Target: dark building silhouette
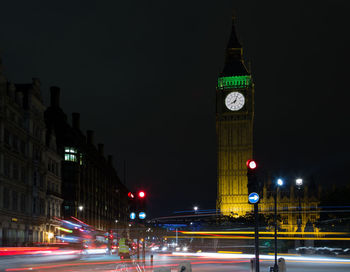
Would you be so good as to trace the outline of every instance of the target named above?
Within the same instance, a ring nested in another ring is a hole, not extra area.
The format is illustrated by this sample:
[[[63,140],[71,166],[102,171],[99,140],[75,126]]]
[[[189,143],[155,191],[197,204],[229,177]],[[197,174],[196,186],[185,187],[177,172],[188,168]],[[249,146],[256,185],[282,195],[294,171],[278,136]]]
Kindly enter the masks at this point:
[[[62,158],[56,153],[56,143],[54,135],[45,139],[45,127],[44,116],[45,106],[42,99],[39,79],[33,78],[32,83],[22,84],[12,84],[2,73],[2,67],[0,58],[0,246],[6,246],[27,245],[39,242],[51,242],[55,240],[54,233],[59,234],[57,229],[59,225],[55,217],[61,217],[62,200],[61,195],[61,180],[60,165]]]
[[[63,217],[68,218],[72,216],[80,219],[98,229],[106,230],[116,228],[126,223],[128,210],[127,188],[121,182],[112,164],[112,156],[105,157],[103,144],[94,145],[94,132],[89,130],[84,134],[80,129],[80,117],[79,113],[72,113],[72,125],[68,124],[67,116],[60,107],[59,98],[61,90],[57,87],[51,87],[51,103],[45,112],[45,120],[47,128],[47,137],[55,136],[57,140],[58,152],[63,158],[62,165],[62,196],[64,200],[62,210]]]

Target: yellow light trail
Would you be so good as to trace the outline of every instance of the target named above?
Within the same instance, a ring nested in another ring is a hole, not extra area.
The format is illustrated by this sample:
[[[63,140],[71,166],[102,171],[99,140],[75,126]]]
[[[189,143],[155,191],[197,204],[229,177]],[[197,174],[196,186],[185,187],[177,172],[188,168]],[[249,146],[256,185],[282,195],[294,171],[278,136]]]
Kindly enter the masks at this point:
[[[66,229],[62,227],[58,227],[59,230],[61,230],[65,232],[71,233],[74,231],[67,229]]]
[[[255,234],[255,232],[251,231],[181,231],[181,233],[186,234]],[[346,235],[350,233],[346,232],[278,232],[278,234],[287,235]],[[274,234],[274,232],[259,232],[259,234]]]
[[[217,253],[221,253],[232,254],[241,254],[244,252],[240,252],[228,251],[217,251]]]
[[[336,237],[328,237],[330,238],[322,237],[278,237],[279,240],[343,240],[350,241],[350,238]],[[178,236],[177,238],[181,239],[188,238],[195,238],[214,239],[255,239],[255,237],[251,237],[231,236],[223,236],[219,237],[215,236]],[[273,241],[274,237],[259,237],[259,239],[272,239]],[[166,236],[163,238],[176,238],[176,236]]]

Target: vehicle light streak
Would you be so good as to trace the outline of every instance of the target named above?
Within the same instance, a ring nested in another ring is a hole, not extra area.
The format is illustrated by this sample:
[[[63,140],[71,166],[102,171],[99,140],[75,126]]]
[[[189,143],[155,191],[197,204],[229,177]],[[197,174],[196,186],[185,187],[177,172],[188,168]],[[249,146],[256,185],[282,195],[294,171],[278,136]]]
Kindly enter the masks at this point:
[[[62,222],[63,222],[70,225],[81,228],[82,226],[71,222],[67,220],[62,220]]]
[[[60,249],[57,247],[3,247],[5,248],[0,248],[0,256],[20,255],[40,254],[41,254],[54,251]]]
[[[85,266],[96,265],[117,264],[131,263],[134,261],[132,260],[124,260],[122,261],[111,261],[93,262],[89,262],[71,263],[48,265],[20,268],[9,268],[4,270],[7,271],[29,271],[47,269],[53,269],[65,267],[70,267]],[[199,259],[197,258],[182,258],[176,259],[177,258],[171,260],[174,261],[195,261]],[[157,262],[168,261],[166,260],[154,260]],[[113,271],[121,271],[119,270],[110,270]],[[175,267],[179,264],[174,264]],[[157,267],[154,264],[153,267]]]
[[[58,227],[58,229],[65,232],[72,233],[73,231],[62,227]]]
[[[71,218],[82,224],[87,226],[91,227],[93,227],[88,224],[72,216],[71,217]]]
[[[315,237],[278,237],[278,239],[283,240],[335,240],[346,241],[350,241],[350,237]],[[221,236],[223,237],[217,236],[179,236],[176,238],[182,238],[180,239],[189,238],[196,238],[215,239],[255,239],[255,237],[241,236]],[[272,240],[275,238],[273,237],[264,237],[262,236],[258,238],[264,240]],[[177,237],[175,236],[164,236],[164,238],[175,238]]]
[[[252,231],[177,231],[185,234],[254,234],[254,232]],[[349,232],[278,232],[278,234],[283,235],[345,235],[350,234]],[[266,232],[260,231],[259,234],[274,234],[274,232]]]
[[[253,254],[238,254],[216,253],[208,253],[204,252],[196,253],[191,253],[173,252],[174,257],[175,256],[199,256],[215,258],[223,258],[244,259],[250,259],[255,257],[255,255]],[[340,259],[332,258],[314,257],[292,256],[291,256],[280,254],[279,256],[284,258],[285,260],[290,261],[304,261],[319,262],[324,261],[322,262],[343,263],[350,264],[350,259]],[[260,255],[260,259],[265,260],[273,260],[275,256],[267,255]]]

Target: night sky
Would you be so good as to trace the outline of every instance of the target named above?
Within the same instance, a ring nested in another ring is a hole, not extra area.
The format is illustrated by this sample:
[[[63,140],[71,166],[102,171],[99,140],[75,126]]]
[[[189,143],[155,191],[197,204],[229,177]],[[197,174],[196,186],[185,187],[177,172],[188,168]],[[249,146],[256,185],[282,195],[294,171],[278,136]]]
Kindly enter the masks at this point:
[[[250,61],[255,85],[255,155],[263,169],[273,174],[291,178],[312,176],[321,184],[349,184],[347,172],[349,159],[349,97],[349,55],[350,41],[349,28],[349,0],[319,1],[215,1],[211,0],[185,1],[136,0],[132,1],[17,1],[13,0],[0,4],[0,47],[6,78],[16,83],[31,82],[32,77],[41,78],[42,92],[47,105],[49,101],[49,87],[53,85],[61,87],[61,106],[70,118],[72,112],[81,112],[81,128],[95,130],[95,143],[104,142],[106,154],[112,154],[119,173],[123,179],[123,161],[127,160],[127,185],[133,188],[141,187],[146,189],[150,198],[151,215],[166,215],[176,210],[191,209],[195,203],[202,208],[215,208],[216,183],[215,89],[217,76],[223,67],[226,44],[231,30],[231,13],[235,9],[238,36],[244,48],[245,59]]]

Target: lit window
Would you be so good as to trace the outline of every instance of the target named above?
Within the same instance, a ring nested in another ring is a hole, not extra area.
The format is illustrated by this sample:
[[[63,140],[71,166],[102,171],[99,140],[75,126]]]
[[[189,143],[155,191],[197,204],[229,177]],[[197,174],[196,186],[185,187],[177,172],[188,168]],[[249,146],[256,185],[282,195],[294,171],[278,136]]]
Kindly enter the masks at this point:
[[[77,162],[77,150],[75,148],[69,147],[65,147],[65,158],[64,156],[65,161],[70,161]]]
[[[79,160],[80,165],[83,165],[83,155],[84,154],[80,153]]]

